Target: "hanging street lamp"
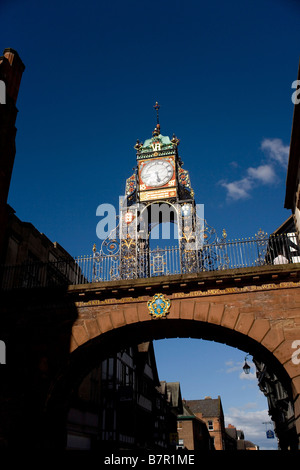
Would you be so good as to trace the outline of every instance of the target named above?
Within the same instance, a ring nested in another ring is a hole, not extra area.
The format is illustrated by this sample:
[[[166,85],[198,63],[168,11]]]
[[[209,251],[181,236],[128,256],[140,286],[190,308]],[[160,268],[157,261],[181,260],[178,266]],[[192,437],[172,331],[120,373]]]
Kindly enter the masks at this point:
[[[247,360],[248,354],[245,358],[245,362],[243,368],[244,373],[248,375],[250,372],[251,367],[248,365]]]

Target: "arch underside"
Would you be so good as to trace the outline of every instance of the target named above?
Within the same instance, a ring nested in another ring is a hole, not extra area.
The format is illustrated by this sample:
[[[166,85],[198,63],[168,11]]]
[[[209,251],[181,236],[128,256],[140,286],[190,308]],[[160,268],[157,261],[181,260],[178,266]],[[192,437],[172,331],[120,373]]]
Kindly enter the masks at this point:
[[[56,396],[60,401],[62,393],[67,395],[78,386],[84,377],[103,360],[131,346],[150,341],[171,338],[186,338],[201,339],[221,343],[238,349],[253,356],[257,362],[261,362],[267,365],[269,370],[276,375],[292,399],[290,383],[290,378],[282,365],[274,355],[261,344],[246,335],[222,326],[200,321],[180,319],[157,319],[135,323],[114,329],[100,335],[86,342],[71,353],[68,362],[60,372],[48,396],[48,406],[52,407],[56,400]]]

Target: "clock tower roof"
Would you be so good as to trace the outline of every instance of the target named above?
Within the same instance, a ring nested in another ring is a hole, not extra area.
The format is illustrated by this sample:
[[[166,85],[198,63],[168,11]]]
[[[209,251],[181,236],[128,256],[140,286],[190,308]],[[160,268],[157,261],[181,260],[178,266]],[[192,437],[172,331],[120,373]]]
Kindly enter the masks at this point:
[[[152,143],[155,142],[159,141],[162,145],[162,146],[167,145],[169,146],[173,144],[168,136],[164,136],[160,134],[154,134],[152,138],[148,139],[146,139],[143,145],[143,148],[146,148],[151,147]]]
[[[157,123],[155,128],[152,133],[152,138],[146,139],[144,143],[142,143],[138,139],[134,147],[137,151],[138,155],[143,154],[147,154],[150,152],[157,152],[157,150],[162,151],[173,150],[177,147],[179,143],[179,138],[178,140],[174,133],[171,140],[169,136],[165,136],[161,134],[161,129],[159,121],[159,110],[160,106],[157,101],[154,107],[157,114]]]

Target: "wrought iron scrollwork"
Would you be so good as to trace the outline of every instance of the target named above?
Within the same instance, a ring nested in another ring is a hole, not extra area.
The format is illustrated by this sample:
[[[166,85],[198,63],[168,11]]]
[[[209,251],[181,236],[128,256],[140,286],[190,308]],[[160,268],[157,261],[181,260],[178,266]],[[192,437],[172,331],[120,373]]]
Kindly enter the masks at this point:
[[[119,279],[119,263],[120,255],[119,257],[120,250],[119,229],[119,225],[114,229],[113,229],[108,237],[104,239],[98,252],[95,244],[93,247],[93,256],[92,279],[93,282],[97,282],[109,280],[115,280]]]
[[[194,272],[227,269],[229,263],[229,259],[225,242],[227,235],[224,228],[220,240],[217,236],[217,233],[215,229],[207,224],[206,220],[196,216],[195,230],[192,230],[192,225],[191,221],[183,231],[183,235],[181,239],[181,265],[183,273],[190,273]]]
[[[99,252],[94,244],[93,253],[92,282],[123,279],[143,278],[180,273],[189,273],[225,269],[229,266],[229,257],[227,252],[226,233],[224,229],[221,239],[218,239],[215,229],[209,226],[206,221],[198,218],[194,226],[186,220],[181,233],[178,246],[162,248],[150,249],[149,239],[139,238],[137,233],[131,231],[124,236],[125,232],[120,229],[119,224],[102,243]],[[122,231],[124,237],[119,237]]]
[[[267,233],[260,229],[256,235],[255,233],[255,237],[257,249],[257,258],[255,262],[256,266],[260,266],[266,263],[265,262],[268,246],[269,241],[269,237]]]

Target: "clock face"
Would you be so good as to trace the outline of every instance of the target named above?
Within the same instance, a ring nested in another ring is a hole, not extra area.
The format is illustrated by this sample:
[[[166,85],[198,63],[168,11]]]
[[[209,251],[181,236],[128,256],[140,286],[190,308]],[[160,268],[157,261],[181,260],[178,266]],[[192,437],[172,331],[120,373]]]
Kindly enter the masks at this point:
[[[149,187],[159,187],[164,185],[172,178],[174,171],[173,167],[168,161],[164,160],[158,160],[160,159],[149,162],[145,165],[142,170],[141,175],[142,181]]]

